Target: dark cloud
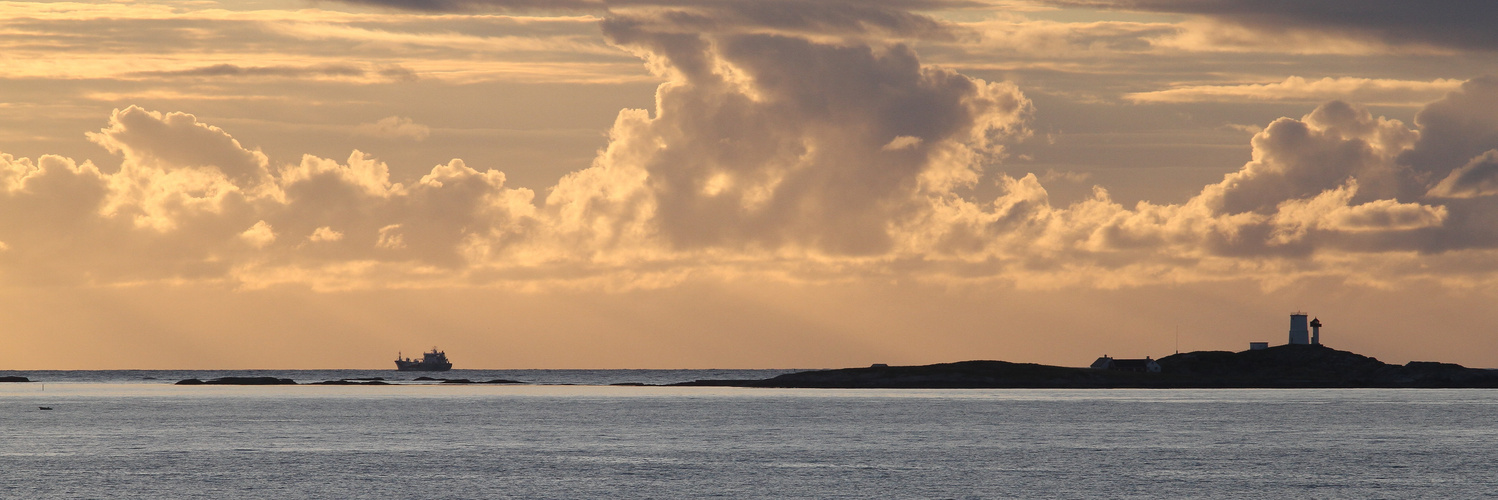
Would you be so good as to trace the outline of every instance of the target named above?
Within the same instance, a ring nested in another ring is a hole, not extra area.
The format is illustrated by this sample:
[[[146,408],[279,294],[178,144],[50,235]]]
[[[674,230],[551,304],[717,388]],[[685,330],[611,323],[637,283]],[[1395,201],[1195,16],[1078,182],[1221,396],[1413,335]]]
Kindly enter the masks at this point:
[[[342,0],[349,3],[371,5],[410,10],[444,12],[499,11],[512,12],[578,12],[630,18],[633,22],[654,24],[656,30],[667,29],[675,31],[728,31],[746,28],[769,29],[816,34],[835,34],[875,32],[915,37],[951,37],[953,26],[917,12],[927,10],[980,7],[982,3],[965,0],[895,0],[885,1],[839,0],[568,0],[557,2],[538,0]],[[632,15],[629,11],[642,9],[650,11],[643,15]]]
[[[1424,107],[1416,116],[1416,123],[1421,131],[1420,141],[1410,150],[1401,155],[1400,162],[1426,175],[1429,182],[1441,180],[1454,170],[1466,164],[1474,157],[1498,146],[1498,77],[1486,76],[1465,82],[1459,90],[1450,93],[1443,98]]]
[[[1455,170],[1431,190],[1429,195],[1439,197],[1466,198],[1498,194],[1498,149],[1494,149],[1474,158],[1464,166]]]
[[[1204,15],[1225,21],[1267,31],[1294,29],[1341,32],[1349,35],[1396,44],[1418,44],[1460,49],[1498,50],[1498,30],[1493,30],[1493,21],[1498,18],[1498,3],[1490,0],[1444,0],[1427,2],[1406,0],[1067,0],[1049,0],[1053,4],[1073,6]]]
[[[441,12],[485,11],[543,11],[554,12],[577,11],[601,11],[606,9],[609,2],[602,0],[425,0],[341,0],[347,3],[378,6],[406,10]]]
[[[773,10],[784,10],[788,7],[813,11],[819,10],[818,5],[849,9],[930,10],[942,8],[981,7],[986,4],[973,0],[794,0],[342,0],[348,3],[378,5],[411,10],[448,11],[475,10],[525,10],[558,12],[567,11],[603,11],[611,8],[650,7],[723,9],[756,4],[769,6]]]

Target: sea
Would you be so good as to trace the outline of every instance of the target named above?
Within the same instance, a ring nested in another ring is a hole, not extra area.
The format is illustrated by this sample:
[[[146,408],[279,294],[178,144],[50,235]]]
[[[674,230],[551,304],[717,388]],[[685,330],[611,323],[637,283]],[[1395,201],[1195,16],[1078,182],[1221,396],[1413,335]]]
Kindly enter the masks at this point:
[[[0,384],[0,498],[245,498],[305,499],[669,498],[1478,498],[1498,496],[1498,390],[1361,389],[1057,390],[790,389],[634,386],[695,380],[767,378],[785,370],[457,370],[429,376],[475,380],[510,379],[524,384],[436,384],[410,380],[419,374],[385,370],[243,371],[0,371],[35,381]],[[268,375],[302,382],[381,377],[393,386],[178,386],[178,379]]]

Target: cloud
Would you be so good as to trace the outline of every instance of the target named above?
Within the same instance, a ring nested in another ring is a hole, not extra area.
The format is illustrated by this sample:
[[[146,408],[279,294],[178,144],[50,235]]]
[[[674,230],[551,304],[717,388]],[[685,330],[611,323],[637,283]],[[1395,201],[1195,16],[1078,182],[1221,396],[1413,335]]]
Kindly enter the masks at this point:
[[[1254,159],[1237,172],[1227,175],[1223,181],[1204,190],[1202,200],[1221,213],[1267,212],[1284,200],[1310,197],[1339,186],[1348,179],[1358,179],[1364,200],[1396,197],[1418,187],[1409,185],[1413,180],[1394,161],[1398,155],[1413,144],[1417,136],[1399,121],[1373,117],[1366,109],[1338,101],[1331,101],[1299,120],[1287,118],[1277,119],[1252,139]]]
[[[1328,0],[1309,2],[1287,0],[1265,1],[1243,0],[1049,0],[1052,5],[1196,14],[1274,34],[1290,31],[1333,32],[1349,37],[1399,44],[1432,46],[1462,50],[1498,50],[1498,34],[1491,29],[1490,20],[1498,17],[1498,5],[1484,0],[1457,0],[1437,4],[1396,0]]]
[[[980,159],[1000,152],[1002,139],[1020,134],[1031,104],[1013,85],[986,82],[921,64],[910,47],[824,44],[787,36],[758,34],[707,35],[650,31],[653,24],[610,20],[603,26],[611,41],[654,61],[662,75],[673,80],[659,89],[654,119],[642,111],[621,113],[611,133],[611,143],[592,169],[568,177],[547,199],[577,226],[590,219],[613,219],[611,234],[631,225],[630,233],[659,235],[674,249],[722,248],[807,251],[831,254],[878,254],[892,249],[891,225],[905,224],[954,186],[976,183]]]
[[[390,116],[371,123],[364,123],[355,127],[354,132],[360,135],[390,139],[407,139],[415,141],[424,141],[431,133],[430,127],[416,123],[410,118],[395,116]]]
[[[1277,205],[1271,224],[1273,228],[1270,238],[1271,244],[1287,244],[1303,238],[1309,231],[1318,230],[1347,232],[1382,231],[1406,231],[1440,226],[1448,216],[1444,207],[1399,202],[1389,199],[1376,200],[1360,205],[1353,205],[1352,200],[1357,192],[1357,180],[1349,180],[1347,184],[1334,190],[1324,191],[1312,198],[1287,200]]]
[[[896,151],[904,149],[913,148],[919,146],[922,141],[921,138],[913,136],[900,136],[895,138],[880,148],[883,151]]]
[[[257,248],[263,248],[271,244],[276,240],[276,236],[272,227],[263,220],[262,220],[240,234],[240,238]]]
[[[0,154],[0,210],[0,233],[11,248],[0,260],[0,273],[16,282],[86,282],[102,284],[144,281],[225,281],[247,286],[286,281],[313,283],[332,269],[399,267],[406,276],[434,266],[457,272],[478,247],[502,248],[508,233],[522,231],[535,210],[531,191],[506,188],[502,172],[473,170],[458,159],[432,168],[429,174],[408,185],[390,182],[388,166],[356,150],[345,163],[309,156],[299,163],[272,170],[263,154],[243,147],[225,131],[182,113],[162,113],[131,107],[115,111],[107,127],[89,137],[123,158],[119,170],[111,173],[61,157],[45,156],[36,162]]]
[[[1039,177],[1040,182],[1045,183],[1059,182],[1074,183],[1082,183],[1087,181],[1093,177],[1091,173],[1084,172],[1064,171],[1058,171],[1053,169],[1049,169]]]
[[[1339,99],[1369,104],[1421,106],[1460,86],[1464,81],[1443,79],[1428,82],[1344,77],[1310,80],[1292,75],[1281,82],[1260,84],[1222,85],[1187,85],[1164,90],[1126,94],[1128,100],[1143,103],[1219,102],[1282,101],[1299,102],[1316,102]]]
[[[544,0],[356,0],[348,3],[354,3],[381,6],[406,10],[445,12],[484,11],[531,11],[562,12],[571,11],[600,12],[606,9],[608,2],[604,0],[562,0],[558,1]]]
[[[1173,24],[1111,21],[1083,22],[1065,22],[1031,19],[1015,14],[1011,11],[1003,11],[986,20],[961,23],[963,27],[979,34],[980,40],[976,46],[1015,57],[1037,57],[1052,60],[1059,58],[1093,56],[1106,53],[1112,55],[1152,52],[1154,40],[1174,34],[1181,28]]]
[[[344,234],[327,226],[316,228],[308,239],[313,242],[331,242],[343,239]]]
[[[397,65],[393,65],[370,68],[349,64],[336,64],[332,63],[306,66],[243,66],[235,64],[222,63],[191,68],[170,70],[141,71],[122,75],[129,77],[188,77],[211,78],[298,78],[363,80],[371,74],[393,81],[414,81],[418,76],[410,69]]]
[[[492,11],[505,12],[580,12],[608,15],[610,19],[629,22],[654,31],[703,32],[726,33],[768,29],[804,35],[828,35],[874,33],[899,36],[942,39],[954,36],[955,25],[915,12],[952,8],[981,7],[983,3],[963,0],[894,0],[879,2],[866,2],[855,0],[761,0],[757,1],[717,0],[698,2],[682,2],[671,0],[576,0],[557,2],[529,0],[345,0],[352,3],[421,11],[458,12]]]
[[[15,36],[0,36],[0,50],[7,54],[7,78],[97,82],[104,89],[95,93],[130,96],[122,102],[166,98],[169,94],[242,97],[242,88],[224,89],[236,85],[274,85],[305,81],[376,85],[427,79],[448,82],[577,82],[610,83],[645,80],[649,76],[629,54],[607,45],[597,31],[598,18],[590,15],[539,17],[499,15],[437,16],[407,12],[341,12],[334,10],[225,10],[199,5],[179,9],[140,5],[128,10],[100,4],[65,3],[39,4],[0,4],[0,29]]]
[[[1490,79],[1471,80],[1421,111],[1413,126],[1340,99],[1322,103],[1303,116],[1273,119],[1250,139],[1251,160],[1181,204],[1119,203],[1101,186],[1080,202],[1053,205],[1046,183],[1088,181],[1075,173],[1001,174],[1009,145],[1027,138],[1034,106],[1016,84],[978,78],[925,62],[905,36],[927,36],[903,17],[879,18],[887,4],[863,5],[843,14],[813,7],[804,19],[782,19],[786,5],[709,2],[704,6],[616,5],[599,25],[607,43],[638,57],[659,81],[653,109],[622,109],[592,164],[567,175],[543,193],[508,186],[505,173],[454,158],[413,176],[395,177],[384,161],[357,149],[341,160],[311,155],[279,162],[192,114],[122,107],[90,139],[121,159],[117,171],[57,156],[0,160],[0,242],[0,272],[13,281],[94,283],[209,282],[252,288],[294,283],[319,289],[450,286],[583,287],[613,290],[673,286],[691,280],[751,276],[796,282],[890,279],[1045,288],[1080,286],[1103,288],[1221,280],[1261,280],[1267,286],[1308,275],[1369,279],[1371,262],[1418,274],[1410,256],[1498,249],[1498,206],[1489,195],[1489,152],[1498,148],[1498,86]],[[430,130],[406,117],[392,116],[360,127],[372,136],[418,139]],[[1304,83],[1306,96],[1364,82],[1335,79]],[[838,26],[846,37],[801,32],[822,25]]]
[[[1498,77],[1485,76],[1470,80],[1441,99],[1429,104],[1418,113],[1415,120],[1421,131],[1420,139],[1410,150],[1402,154],[1400,162],[1435,179],[1443,178],[1451,171],[1466,164],[1473,158],[1498,145]]]
[[[262,152],[245,148],[222,129],[198,121],[194,115],[183,113],[159,113],[132,106],[114,112],[109,127],[88,134],[89,139],[114,153],[121,154],[132,167],[149,168],[170,171],[197,168],[214,170],[233,181],[238,188],[249,189],[269,181],[268,159]]]
[[[337,77],[364,76],[367,72],[358,66],[343,64],[336,65],[298,66],[245,67],[233,64],[216,64],[195,68],[172,71],[148,71],[135,73],[144,76],[198,76],[205,77],[264,76],[290,77],[317,76]]]
[[[1498,194],[1498,148],[1487,152],[1474,158],[1465,165],[1453,171],[1428,192],[1428,196],[1448,198],[1468,198]]]

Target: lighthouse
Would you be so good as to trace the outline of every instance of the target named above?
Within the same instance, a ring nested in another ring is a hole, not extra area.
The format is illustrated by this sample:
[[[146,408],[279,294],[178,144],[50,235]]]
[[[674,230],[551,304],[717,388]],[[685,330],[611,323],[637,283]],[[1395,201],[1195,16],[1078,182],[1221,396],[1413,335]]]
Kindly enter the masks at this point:
[[[1312,331],[1310,343],[1313,345],[1320,345],[1319,336],[1319,329],[1322,325],[1318,318],[1313,318],[1309,324],[1312,329]]]
[[[1289,333],[1289,344],[1294,345],[1304,345],[1310,343],[1310,334],[1307,321],[1307,314],[1303,312],[1296,312],[1291,314],[1291,323]]]

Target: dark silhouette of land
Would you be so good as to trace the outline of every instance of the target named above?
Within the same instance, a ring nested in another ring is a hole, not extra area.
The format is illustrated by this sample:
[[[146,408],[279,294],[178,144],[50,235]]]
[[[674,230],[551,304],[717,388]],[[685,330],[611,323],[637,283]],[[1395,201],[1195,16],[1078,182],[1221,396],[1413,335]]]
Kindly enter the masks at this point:
[[[1498,370],[1469,368],[1450,363],[1414,361],[1403,365],[1386,364],[1374,358],[1315,344],[1293,344],[1240,352],[1206,351],[1180,353],[1155,360],[1160,372],[1066,367],[1001,361],[968,361],[917,366],[878,366],[797,372],[764,379],[722,380],[699,380],[664,385],[783,388],[1498,388]],[[176,385],[295,385],[296,380],[271,377],[223,377],[209,380],[183,379]],[[412,379],[420,385],[461,384],[521,384],[525,382],[503,379],[485,381],[424,377]],[[379,376],[309,383],[317,385],[393,385]],[[0,377],[0,382],[30,382],[26,377]],[[649,386],[644,383],[613,383],[617,386]]]
[[[391,385],[391,384],[382,380],[343,379],[338,380],[331,380],[311,383],[310,385]]]
[[[213,379],[205,381],[196,378],[181,380],[174,385],[293,385],[297,384],[294,380],[281,378],[269,377],[233,377],[232,376]]]
[[[760,380],[701,380],[670,385],[787,388],[1498,388],[1498,370],[1474,369],[1451,363],[1413,362],[1401,366],[1381,362],[1374,358],[1317,345],[1284,345],[1266,349],[1237,352],[1204,351],[1176,354],[1157,360],[1162,372],[1154,373],[1077,368],[999,361],[969,361],[918,366],[880,366],[799,372]]]
[[[299,385],[296,381],[292,379],[269,377],[231,377],[211,379],[206,381],[194,378],[178,381],[174,385]],[[306,385],[396,385],[385,381],[381,376],[364,378],[343,379],[309,383]],[[413,381],[431,381],[446,384],[523,384],[523,382],[505,379],[497,379],[486,381],[474,381],[467,379],[454,379],[419,377]]]

